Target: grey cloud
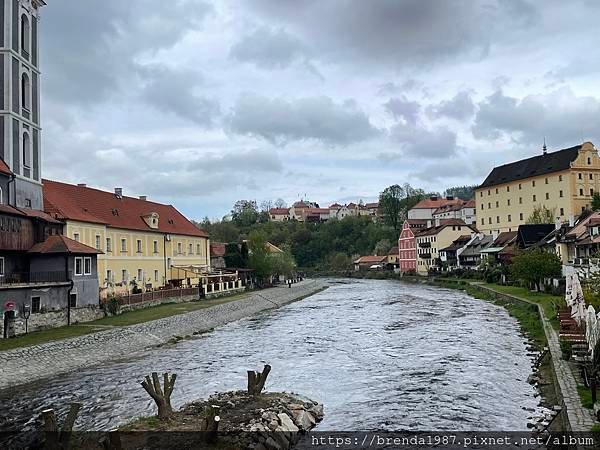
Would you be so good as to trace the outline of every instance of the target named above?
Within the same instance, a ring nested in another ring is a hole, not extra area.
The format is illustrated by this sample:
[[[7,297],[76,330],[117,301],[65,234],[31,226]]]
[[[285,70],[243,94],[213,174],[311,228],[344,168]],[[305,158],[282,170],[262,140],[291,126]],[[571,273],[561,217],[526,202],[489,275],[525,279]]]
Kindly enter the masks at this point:
[[[600,135],[598,127],[600,120],[600,100],[594,97],[586,96],[578,97],[568,88],[562,88],[542,95],[530,95],[520,99],[514,97],[506,96],[502,91],[498,91],[484,100],[480,105],[472,130],[474,136],[479,139],[497,139],[505,136],[522,145],[540,145],[545,135],[551,148],[574,145],[588,139],[597,140]]]
[[[100,7],[96,0],[54,0],[44,10],[41,26],[41,38],[44,51],[42,66],[44,73],[44,94],[53,99],[68,102],[72,105],[89,105],[116,95],[121,83],[125,84],[126,93],[131,89],[131,74],[133,62],[137,56],[148,52],[152,53],[175,44],[191,29],[198,27],[199,23],[213,8],[203,1],[187,0],[166,1],[162,0],[103,0]]]
[[[284,29],[273,30],[266,27],[260,27],[249,35],[244,37],[231,48],[230,55],[239,61],[244,62],[251,62],[260,67],[269,69],[278,68],[285,68],[304,55],[305,49],[300,40],[286,32]]]
[[[402,97],[392,98],[385,103],[384,107],[388,113],[390,113],[396,120],[403,119],[406,123],[414,125],[417,123],[421,107],[418,102],[408,100],[403,95]]]
[[[312,0],[301,2],[286,0],[244,0],[243,4],[250,4],[259,16],[269,21],[275,20],[312,45],[312,50],[331,60],[348,61],[355,65],[358,61],[397,67],[412,63],[429,64],[461,56],[478,59],[488,54],[492,37],[500,38],[518,30],[528,31],[538,16],[531,2],[520,0],[486,0],[478,2],[459,0],[450,2],[431,0],[380,0],[376,2],[356,1],[350,5],[345,0],[316,1]],[[493,30],[501,30],[501,34],[495,35]]]
[[[452,99],[440,102],[439,104],[430,106],[427,110],[429,116],[433,118],[447,117],[459,120],[463,120],[472,116],[475,111],[475,105],[470,93],[466,91],[460,91]]]
[[[229,118],[229,127],[234,133],[261,137],[273,143],[284,144],[290,141],[315,140],[334,145],[346,145],[363,141],[376,136],[379,132],[370,122],[369,117],[351,101],[347,101],[341,104],[334,103],[332,99],[326,96],[305,98],[290,101],[279,98],[271,99],[256,95],[244,95],[237,102]]]
[[[160,110],[164,110],[185,119],[191,120],[197,124],[205,126],[211,125],[219,112],[219,105],[216,100],[203,96],[198,93],[199,88],[204,87],[202,74],[196,71],[183,69],[174,69],[161,65],[154,65],[139,68],[139,73],[146,82],[141,92],[141,98],[147,103]]]
[[[451,157],[456,154],[457,148],[457,134],[444,127],[430,128],[432,129],[410,126],[403,124],[398,124],[391,128],[390,135],[393,141],[400,144],[403,156],[411,157],[420,159],[429,158],[438,159]],[[393,154],[383,154],[383,159],[392,157]]]

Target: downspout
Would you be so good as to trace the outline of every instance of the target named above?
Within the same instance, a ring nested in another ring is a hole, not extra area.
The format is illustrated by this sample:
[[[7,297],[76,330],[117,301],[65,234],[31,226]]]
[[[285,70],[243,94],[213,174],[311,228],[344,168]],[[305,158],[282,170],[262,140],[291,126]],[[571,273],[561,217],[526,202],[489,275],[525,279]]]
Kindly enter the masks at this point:
[[[164,280],[163,285],[165,285],[166,287],[167,279],[167,266],[166,247],[166,234],[163,234],[163,251],[164,271]]]
[[[70,283],[70,286],[67,295],[67,325],[70,326],[71,324],[71,313],[70,298],[72,291],[74,287],[74,283],[73,279],[69,276],[69,253],[65,258],[65,272],[67,279]]]

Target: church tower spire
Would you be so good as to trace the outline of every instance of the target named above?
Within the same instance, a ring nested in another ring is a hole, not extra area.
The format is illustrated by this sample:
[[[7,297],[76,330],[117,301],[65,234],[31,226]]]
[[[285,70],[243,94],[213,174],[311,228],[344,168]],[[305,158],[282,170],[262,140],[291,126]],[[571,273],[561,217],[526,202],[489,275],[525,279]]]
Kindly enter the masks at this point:
[[[41,137],[40,114],[39,22],[41,7],[46,5],[45,0],[0,0],[0,86],[0,157],[9,168],[14,178],[7,187],[5,203],[22,208],[43,209],[43,198],[41,180]]]

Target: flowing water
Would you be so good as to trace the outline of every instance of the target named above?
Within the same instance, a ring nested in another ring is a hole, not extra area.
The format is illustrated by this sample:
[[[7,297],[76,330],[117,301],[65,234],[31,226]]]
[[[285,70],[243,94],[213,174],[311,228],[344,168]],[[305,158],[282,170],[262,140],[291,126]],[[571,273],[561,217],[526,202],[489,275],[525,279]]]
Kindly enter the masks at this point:
[[[125,362],[111,363],[0,393],[0,430],[34,427],[34,419],[42,410],[52,406],[62,411],[70,401],[82,401],[84,406],[77,423],[79,429],[92,430],[110,429],[135,417],[154,413],[153,403],[138,383],[151,371],[171,371],[179,374],[172,401],[175,407],[218,391],[244,389],[247,369],[261,369],[264,362],[273,366],[267,385],[269,391],[287,390],[303,394],[325,404],[325,419],[318,430],[526,430],[527,419],[538,406],[535,389],[525,381],[531,372],[531,358],[527,356],[526,341],[516,321],[501,308],[458,291],[391,281],[333,280],[329,289],[299,302],[224,326],[200,337],[148,352],[143,357]]]

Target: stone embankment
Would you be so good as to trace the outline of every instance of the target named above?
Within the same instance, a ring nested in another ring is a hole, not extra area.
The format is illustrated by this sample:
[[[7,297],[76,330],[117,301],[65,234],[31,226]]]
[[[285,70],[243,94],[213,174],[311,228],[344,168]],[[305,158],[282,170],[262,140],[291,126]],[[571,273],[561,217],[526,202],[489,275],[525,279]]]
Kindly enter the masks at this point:
[[[217,393],[204,401],[198,401],[187,404],[170,419],[165,422],[157,422],[152,418],[142,418],[120,428],[122,449],[135,448],[164,448],[159,441],[163,435],[168,439],[169,448],[205,448],[206,434],[198,431],[205,416],[206,407],[218,408],[220,420],[216,440],[212,445],[216,448],[222,448],[246,450],[285,450],[293,448],[302,435],[313,429],[323,418],[323,405],[300,396],[287,393],[264,393],[253,397],[244,391]]]
[[[326,287],[326,283],[321,281],[306,280],[293,285],[291,289],[286,286],[273,288],[251,293],[243,299],[184,314],[169,317],[131,326],[114,328],[87,335],[39,345],[0,352],[0,390],[14,386],[56,376],[60,374],[108,362],[137,356],[151,348],[168,342],[175,337],[183,337],[207,331],[217,327],[269,309],[277,308],[316,293]]]

